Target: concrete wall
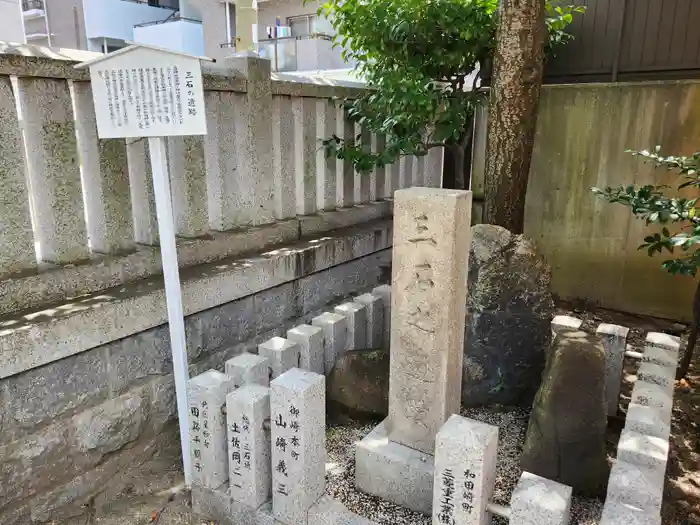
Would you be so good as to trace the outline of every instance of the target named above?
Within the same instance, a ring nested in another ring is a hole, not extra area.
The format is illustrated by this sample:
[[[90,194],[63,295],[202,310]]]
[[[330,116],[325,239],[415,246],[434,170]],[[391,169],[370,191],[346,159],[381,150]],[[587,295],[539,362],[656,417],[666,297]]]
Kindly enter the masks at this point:
[[[309,2],[305,4],[302,0],[269,0],[267,1],[258,2],[258,34],[259,38],[263,39],[267,38],[266,30],[266,26],[274,26],[278,16],[282,25],[287,25],[287,17],[316,14],[318,7],[318,3],[314,2]]]
[[[25,43],[25,38],[22,14],[21,0],[0,0],[0,40],[18,43]]]
[[[589,188],[629,184],[679,184],[676,176],[650,167],[624,150],[629,149],[649,149],[659,144],[667,154],[688,155],[700,149],[700,82],[663,82],[548,86],[543,89],[527,198],[525,233],[534,240],[553,268],[553,291],[563,298],[593,301],[608,308],[675,319],[689,319],[695,282],[691,278],[671,276],[659,267],[665,256],[648,257],[645,251],[636,251],[646,233],[653,230],[633,218],[628,208],[595,199]],[[484,142],[475,156],[475,195],[483,194],[482,167]],[[484,133],[486,128],[482,121],[476,131]],[[697,191],[686,194],[698,197]]]
[[[201,23],[185,20],[177,20],[171,22],[155,25],[150,25],[139,27],[134,27],[133,32],[133,41],[141,43],[161,47],[166,47],[170,49],[197,56],[205,56],[204,43],[203,27]]]

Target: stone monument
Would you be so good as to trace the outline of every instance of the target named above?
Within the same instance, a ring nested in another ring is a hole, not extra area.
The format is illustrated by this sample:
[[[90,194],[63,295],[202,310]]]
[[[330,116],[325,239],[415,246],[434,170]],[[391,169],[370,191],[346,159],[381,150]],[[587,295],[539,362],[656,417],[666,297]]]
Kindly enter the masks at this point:
[[[356,485],[360,490],[429,515],[432,507],[435,436],[450,416],[459,412],[460,405],[467,284],[467,264],[470,242],[471,193],[466,191],[425,188],[411,188],[395,192],[394,209],[394,236],[391,305],[391,356],[388,418],[356,446]]]

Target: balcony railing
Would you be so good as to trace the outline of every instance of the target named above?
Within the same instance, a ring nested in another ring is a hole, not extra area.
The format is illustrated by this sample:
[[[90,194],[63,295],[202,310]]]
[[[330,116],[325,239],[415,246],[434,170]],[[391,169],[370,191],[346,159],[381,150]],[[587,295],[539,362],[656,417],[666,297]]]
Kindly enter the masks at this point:
[[[28,11],[37,10],[44,11],[45,7],[44,6],[44,0],[23,0],[22,5],[23,11]]]
[[[313,33],[313,34],[301,36],[282,37],[272,39],[260,40],[258,46],[258,52],[261,57],[269,59],[272,63],[272,70],[277,72],[294,71],[298,70],[298,62],[297,41],[302,40],[311,39],[332,41],[333,37],[324,33]]]
[[[163,24],[176,21],[185,21],[200,24],[202,23],[201,20],[198,20],[180,16],[181,15],[172,15],[167,18],[163,20],[154,21],[137,24],[133,27],[145,27]]]
[[[138,3],[147,5],[151,7],[156,7],[170,10],[175,11],[179,11],[179,7],[175,7],[167,5],[161,5],[159,1],[155,0],[121,0],[126,2]]]

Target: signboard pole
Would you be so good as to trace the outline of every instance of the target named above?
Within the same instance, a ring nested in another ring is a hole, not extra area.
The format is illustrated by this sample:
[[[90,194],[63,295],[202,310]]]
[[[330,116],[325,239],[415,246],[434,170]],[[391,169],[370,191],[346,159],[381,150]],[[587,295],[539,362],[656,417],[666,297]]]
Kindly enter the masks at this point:
[[[179,274],[169,176],[167,160],[165,138],[161,137],[148,137],[151,160],[156,207],[167,305],[177,404],[182,456],[186,487],[191,488],[191,464],[189,450],[188,403],[187,399],[188,365],[184,320]]]

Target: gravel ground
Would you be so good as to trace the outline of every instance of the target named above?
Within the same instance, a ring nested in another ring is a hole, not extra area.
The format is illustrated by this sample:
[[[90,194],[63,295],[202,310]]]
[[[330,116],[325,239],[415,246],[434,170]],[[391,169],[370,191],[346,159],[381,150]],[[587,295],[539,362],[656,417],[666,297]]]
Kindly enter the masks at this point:
[[[327,470],[327,493],[343,503],[348,509],[381,525],[430,525],[430,518],[358,491],[354,484],[354,444],[370,432],[375,424],[352,423],[330,426],[327,431],[327,441],[328,461],[333,467]],[[528,420],[528,411],[521,409],[494,411],[483,409],[464,409],[461,415],[498,426],[499,430],[498,464],[494,499],[497,503],[508,504],[513,490],[521,474],[519,462]],[[571,525],[598,525],[603,501],[575,497],[572,506]],[[494,516],[493,525],[507,525],[508,521]]]

